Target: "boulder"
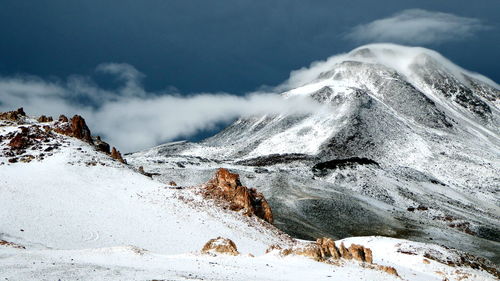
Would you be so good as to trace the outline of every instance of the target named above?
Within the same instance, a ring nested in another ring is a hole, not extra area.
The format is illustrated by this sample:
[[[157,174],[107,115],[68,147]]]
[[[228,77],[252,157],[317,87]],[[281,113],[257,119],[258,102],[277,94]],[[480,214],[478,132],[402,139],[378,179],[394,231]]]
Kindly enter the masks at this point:
[[[10,140],[9,145],[11,148],[16,149],[24,149],[28,147],[30,143],[30,141],[26,133],[20,132],[22,133],[18,133]]]
[[[226,238],[218,237],[217,238],[209,240],[204,246],[202,249],[202,253],[209,253],[233,255],[234,256],[239,255],[239,253],[235,244],[232,240]]]

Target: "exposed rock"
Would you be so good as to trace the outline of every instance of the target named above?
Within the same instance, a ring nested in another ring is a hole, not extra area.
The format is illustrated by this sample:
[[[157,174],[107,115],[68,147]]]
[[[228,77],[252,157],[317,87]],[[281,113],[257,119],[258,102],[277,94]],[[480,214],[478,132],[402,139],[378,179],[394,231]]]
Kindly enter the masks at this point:
[[[331,257],[335,259],[339,259],[341,256],[339,251],[335,244],[335,242],[330,238],[318,238],[316,242],[316,243],[320,248],[322,258],[325,259]]]
[[[54,119],[50,116],[41,115],[37,120],[39,122],[43,123],[48,122],[52,122],[53,120]]]
[[[10,140],[9,145],[11,148],[16,149],[24,149],[28,146],[30,142],[27,134],[22,132],[21,132],[19,133],[18,133]]]
[[[318,244],[311,243],[306,244],[306,245],[288,250],[286,249],[280,253],[283,255],[288,255],[290,254],[304,256],[313,259],[317,261],[325,261],[327,260],[322,257],[322,253],[321,248]]]
[[[6,241],[4,240],[0,240],[0,246],[4,246],[20,249],[25,249],[25,247],[21,245],[11,242]]]
[[[120,162],[126,164],[126,162],[122,157],[121,153],[114,147],[113,147],[111,151],[111,155],[110,156],[114,159],[115,159]]]
[[[336,247],[335,242],[330,238],[319,238],[314,242],[308,243],[293,247],[284,249],[277,245],[271,245],[266,251],[266,253],[277,251],[281,256],[296,255],[304,256],[316,260],[316,261],[339,265],[340,259],[355,260],[361,263],[362,267],[383,271],[396,276],[399,276],[396,269],[392,267],[375,264],[373,262],[372,250],[361,245],[351,244],[347,249],[342,241],[340,245],[340,249]]]
[[[372,250],[361,245],[353,244],[348,248],[344,247],[343,241],[340,245],[340,249],[336,247],[335,242],[330,238],[318,238],[316,242],[304,244],[293,248],[283,249],[277,245],[273,245],[267,249],[266,253],[276,250],[280,251],[280,254],[285,256],[290,254],[306,256],[315,260],[324,262],[334,260],[341,258],[346,259],[352,259],[370,264],[373,263]]]
[[[94,143],[97,150],[103,152],[107,154],[109,154],[111,153],[110,149],[110,145],[108,143],[101,140],[100,136],[96,136],[93,140]]]
[[[341,242],[340,247],[340,251],[341,257],[343,257],[345,259],[352,259],[352,256],[348,249],[346,248],[343,242]]]
[[[145,171],[143,166],[139,166],[138,171],[140,173],[148,177],[152,178],[154,174],[155,175],[161,175],[158,173],[153,173],[147,172]]]
[[[217,238],[209,240],[204,246],[202,249],[202,253],[216,253],[232,255],[239,255],[239,253],[235,244],[232,240],[226,238],[218,237]]]
[[[24,112],[23,108],[19,108],[18,110],[0,113],[0,120],[17,121],[21,120],[21,118],[26,116],[25,112]]]
[[[389,266],[377,265],[375,265],[375,269],[385,272],[389,274],[394,275],[399,277],[397,270],[393,267]]]
[[[351,255],[353,259],[361,262],[365,262],[372,263],[372,254],[371,249],[366,248],[363,246],[355,244],[351,244],[351,245],[348,250]],[[367,255],[370,260],[368,262]]]
[[[216,199],[221,199],[228,203],[231,210],[238,211],[243,210],[243,213],[248,216],[255,215],[270,223],[273,223],[273,215],[269,204],[262,194],[253,188],[248,188],[242,185],[238,174],[229,172],[228,169],[220,168],[212,179],[205,184],[205,190],[204,195],[209,198]]]
[[[91,144],[94,144],[92,139],[90,130],[89,130],[83,117],[76,115],[69,121],[64,115],[59,116],[59,121],[56,125],[55,132],[59,133],[79,139]]]
[[[69,122],[68,118],[64,115],[60,115],[58,119],[59,122]]]
[[[170,181],[169,184],[171,186],[177,186],[177,183],[174,181]]]

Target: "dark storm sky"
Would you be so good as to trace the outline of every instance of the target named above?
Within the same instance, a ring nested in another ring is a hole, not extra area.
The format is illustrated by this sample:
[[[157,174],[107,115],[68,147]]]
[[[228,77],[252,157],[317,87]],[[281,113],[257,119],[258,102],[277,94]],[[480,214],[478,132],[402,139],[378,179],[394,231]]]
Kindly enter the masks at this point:
[[[500,37],[499,22],[500,0],[468,1],[421,1],[374,1],[370,0],[330,1],[290,1],[222,0],[218,1],[164,0],[87,0],[83,1],[63,0],[0,0],[0,76],[23,74],[35,75],[43,78],[66,77],[71,74],[92,75],[97,65],[106,62],[121,62],[131,64],[146,75],[144,82],[146,89],[154,91],[173,86],[183,93],[223,91],[238,94],[253,90],[262,85],[277,85],[288,77],[290,71],[341,52],[346,52],[360,44],[344,38],[354,26],[390,16],[402,10],[413,8],[453,14],[458,16],[478,19],[490,28],[476,32],[466,40],[423,44],[436,50],[463,67],[483,74],[498,82],[500,81]],[[100,83],[108,83],[95,78]]]

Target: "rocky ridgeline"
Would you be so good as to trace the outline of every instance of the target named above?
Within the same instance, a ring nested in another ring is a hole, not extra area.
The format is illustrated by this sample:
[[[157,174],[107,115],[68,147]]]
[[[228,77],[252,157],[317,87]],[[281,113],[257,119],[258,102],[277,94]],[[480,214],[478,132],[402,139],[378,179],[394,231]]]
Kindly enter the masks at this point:
[[[254,215],[272,224],[273,222],[273,216],[271,208],[264,196],[254,188],[249,188],[242,185],[238,174],[229,172],[228,169],[220,168],[212,179],[207,182],[203,187],[203,194],[205,198],[214,199],[221,203],[223,203],[224,207],[234,211],[242,211],[245,215],[250,216]]]
[[[52,155],[52,151],[62,145],[58,142],[51,141],[58,138],[57,134],[60,134],[79,139],[93,146],[98,150],[106,154],[120,162],[127,163],[122,157],[120,152],[114,147],[111,150],[109,144],[101,140],[99,136],[93,137],[83,117],[76,115],[69,119],[65,116],[61,115],[56,122],[50,117],[43,115],[38,118],[36,122],[31,122],[22,108],[12,111],[0,113],[0,126],[18,126],[20,131],[14,131],[0,137],[0,141],[8,140],[8,147],[4,148],[3,152],[3,156],[8,157],[10,163],[20,162],[29,162],[36,158],[42,160],[44,157]],[[36,151],[41,151],[36,157],[26,152],[29,150]]]

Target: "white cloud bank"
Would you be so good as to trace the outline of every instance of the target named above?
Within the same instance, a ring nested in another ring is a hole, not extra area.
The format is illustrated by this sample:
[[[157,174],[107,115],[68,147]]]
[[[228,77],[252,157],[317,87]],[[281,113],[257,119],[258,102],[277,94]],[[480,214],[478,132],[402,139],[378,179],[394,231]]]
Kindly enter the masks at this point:
[[[166,93],[149,93],[140,84],[143,74],[130,65],[112,63],[99,65],[96,71],[116,76],[123,84],[115,90],[106,90],[98,86],[89,77],[71,76],[64,82],[49,82],[36,77],[0,77],[0,111],[12,110],[22,106],[29,115],[51,115],[57,118],[61,113],[70,116],[78,114],[85,118],[94,134],[99,134],[112,144],[124,151],[131,151],[150,147],[165,141],[194,134],[202,130],[210,129],[222,122],[229,122],[235,118],[265,114],[311,113],[321,109],[320,105],[308,99],[301,98],[285,99],[279,95],[268,93],[251,93],[244,96],[238,96],[222,93],[218,94],[202,93],[190,96],[183,96]]]
[[[356,26],[351,31],[346,37],[357,42],[388,42],[412,44],[436,44],[448,41],[452,41],[461,40],[472,36],[476,32],[488,28],[478,19],[459,16],[447,13],[429,11],[420,9],[408,9],[395,14],[390,17],[379,19],[369,23]]]

